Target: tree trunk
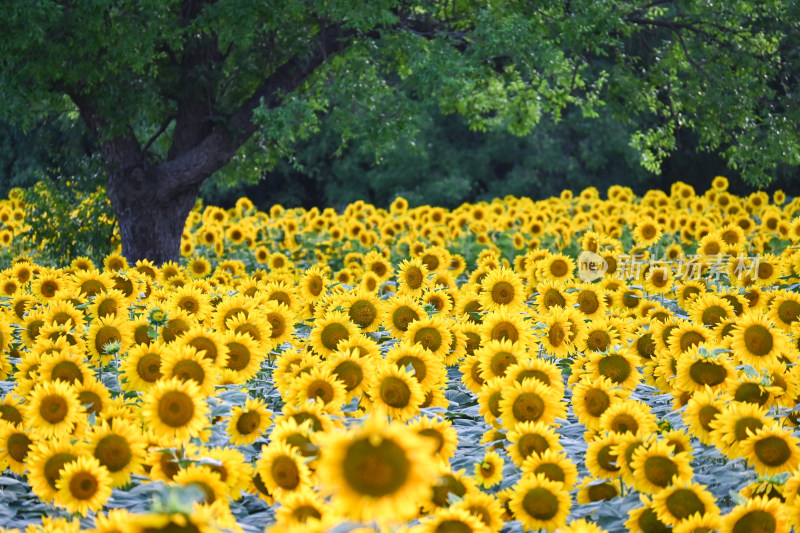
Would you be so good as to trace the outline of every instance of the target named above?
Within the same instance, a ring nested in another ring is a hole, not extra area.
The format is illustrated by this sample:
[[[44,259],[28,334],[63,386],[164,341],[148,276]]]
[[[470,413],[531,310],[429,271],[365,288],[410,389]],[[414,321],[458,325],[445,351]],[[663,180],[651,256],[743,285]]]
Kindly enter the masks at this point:
[[[198,194],[198,186],[187,186],[177,190],[169,190],[158,178],[155,171],[137,167],[131,170],[110,173],[108,192],[108,196],[116,213],[123,247],[122,253],[131,264],[141,259],[148,259],[158,266],[167,261],[178,261],[180,257],[181,238],[188,215],[195,204]]]

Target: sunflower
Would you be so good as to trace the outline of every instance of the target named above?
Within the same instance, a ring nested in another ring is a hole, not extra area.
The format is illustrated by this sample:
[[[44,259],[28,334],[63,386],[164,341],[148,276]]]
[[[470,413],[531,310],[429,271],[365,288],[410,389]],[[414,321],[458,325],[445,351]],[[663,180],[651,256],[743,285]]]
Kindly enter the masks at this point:
[[[789,517],[786,509],[780,501],[763,496],[758,496],[747,500],[743,504],[737,505],[723,518],[720,531],[724,533],[732,533],[756,531],[767,533],[788,533],[790,529]]]
[[[343,296],[340,302],[341,307],[345,308],[351,321],[363,331],[376,331],[383,320],[382,308],[380,304],[380,299],[373,294],[363,289],[357,289]]]
[[[31,429],[31,433],[34,438],[57,438],[69,435],[73,432],[75,425],[81,421],[81,408],[76,390],[67,383],[59,381],[44,381],[36,384],[33,389],[23,408],[25,426]]]
[[[795,323],[800,322],[800,294],[793,291],[782,290],[773,292],[774,298],[769,302],[768,306],[769,312],[768,311],[769,318],[773,320],[776,325],[785,331],[789,331]]]
[[[500,308],[486,314],[483,318],[480,331],[482,342],[485,343],[491,340],[507,340],[518,343],[522,346],[528,346],[532,345],[534,339],[527,322],[524,321],[524,315]]]
[[[202,495],[201,504],[212,504],[219,500],[225,500],[228,495],[228,488],[222,480],[218,472],[211,471],[203,465],[197,464],[189,464],[187,467],[183,468],[173,477],[172,482],[178,486],[195,488]]]
[[[585,459],[587,469],[592,476],[597,479],[612,479],[617,478],[621,474],[617,456],[614,451],[618,449],[619,445],[624,442],[626,437],[624,434],[605,431],[596,435],[587,445]]]
[[[734,355],[741,364],[747,364],[759,368],[765,365],[776,364],[781,354],[788,350],[790,344],[784,333],[778,329],[774,328],[766,316],[756,311],[750,311],[740,317],[733,328],[730,343]]]
[[[32,294],[41,302],[48,302],[56,299],[67,289],[68,285],[67,281],[59,270],[43,269],[31,282],[30,289]]]
[[[99,463],[94,457],[80,457],[65,465],[56,483],[58,491],[55,498],[57,504],[66,508],[68,512],[77,513],[86,516],[90,510],[97,511],[106,503],[111,495],[112,489],[111,477],[106,468]]]
[[[629,390],[634,390],[641,380],[641,374],[636,365],[636,361],[629,355],[623,352],[618,352],[612,349],[612,351],[606,353],[600,352],[592,353],[589,357],[586,366],[587,371],[595,378],[601,377],[609,380],[616,385]]]
[[[80,456],[84,456],[68,438],[57,438],[45,440],[36,440],[29,451],[25,461],[28,473],[27,478],[34,494],[43,501],[48,502],[55,498],[58,490],[56,483],[63,471],[65,465],[74,461]]]
[[[589,429],[600,430],[600,417],[613,405],[619,402],[621,398],[626,397],[631,392],[623,391],[607,378],[601,377],[591,379],[587,377],[576,384],[572,392],[572,408],[579,421]]]
[[[504,386],[499,406],[503,427],[511,432],[519,422],[542,422],[548,424],[552,423],[556,418],[565,418],[566,410],[561,400],[562,396],[555,390],[534,379],[518,382],[508,383]]]
[[[458,369],[461,375],[461,382],[471,391],[475,394],[478,394],[486,381],[483,377],[484,371],[480,359],[474,355],[468,355],[460,364]]]
[[[715,392],[709,389],[703,389],[692,394],[687,404],[683,413],[683,419],[690,433],[699,439],[701,443],[708,445],[712,442],[711,432],[715,429],[710,425],[724,410],[725,406],[719,392]]]
[[[686,452],[674,453],[674,447],[661,440],[657,440],[646,447],[640,447],[633,454],[630,467],[634,477],[634,487],[642,493],[654,493],[673,484],[677,484],[691,479],[693,472],[690,464],[691,456]]]
[[[301,298],[305,301],[316,302],[323,298],[331,281],[327,271],[321,265],[315,265],[305,270],[298,283]]]
[[[504,377],[508,367],[518,362],[522,357],[524,352],[522,346],[517,343],[505,340],[491,340],[475,351],[475,356],[480,360],[481,376],[482,380],[487,380],[493,377]]]
[[[389,363],[393,363],[400,368],[408,368],[413,371],[413,376],[424,390],[432,387],[441,382],[446,376],[446,370],[443,364],[436,358],[435,354],[424,348],[422,344],[411,343],[404,341],[399,343],[386,353],[384,360]]]
[[[75,386],[79,401],[83,407],[86,414],[97,416],[104,415],[111,402],[111,393],[101,382],[93,378],[91,378],[82,383]]]
[[[122,380],[122,385],[125,390],[144,392],[153,386],[164,375],[161,370],[163,357],[166,351],[166,345],[158,341],[151,344],[137,344],[122,359],[120,366]]]
[[[489,272],[483,279],[480,286],[481,290],[478,297],[480,303],[483,309],[487,311],[491,311],[498,308],[503,308],[511,310],[519,310],[524,306],[525,298],[525,293],[521,277],[512,270],[505,268],[499,268]]]
[[[719,515],[719,509],[716,504],[714,496],[704,486],[691,481],[671,485],[653,494],[653,506],[660,521],[669,526],[676,526],[694,515]]]
[[[62,300],[60,301],[55,301],[43,308],[44,314],[43,318],[46,325],[50,325],[61,326],[68,330],[84,331],[85,322],[83,312],[76,308],[71,302]]]
[[[700,295],[693,299],[688,309],[689,318],[693,321],[710,327],[714,327],[720,322],[733,317],[734,315],[734,308],[729,302],[715,293]]]
[[[360,396],[362,392],[368,388],[373,376],[375,363],[371,357],[361,357],[357,349],[349,349],[336,352],[323,363],[324,367],[331,372],[334,377],[344,385],[346,396],[345,403],[355,397]]]
[[[13,472],[19,475],[23,475],[26,467],[25,461],[34,444],[30,437],[29,432],[16,425],[4,420],[0,420],[0,466],[5,465]]]
[[[676,381],[675,387],[683,391],[694,392],[703,390],[707,387],[713,391],[724,391],[736,380],[735,364],[726,353],[716,353],[703,344],[692,346],[677,361]]]
[[[226,428],[231,444],[238,446],[251,444],[264,434],[271,423],[271,418],[272,414],[267,407],[263,400],[248,397],[243,407],[238,405],[233,407]]]
[[[400,368],[393,364],[383,363],[378,368],[373,382],[368,390],[369,396],[374,403],[374,407],[378,407],[394,418],[403,421],[411,419],[418,414],[421,405],[424,400],[424,392],[415,378],[404,368]]]
[[[209,411],[208,405],[195,381],[190,379],[184,381],[177,377],[160,380],[154,387],[145,393],[141,414],[146,424],[160,437],[168,441],[175,440],[186,440],[199,435],[206,424]]]
[[[529,358],[525,357],[518,363],[508,366],[506,370],[506,377],[509,382],[512,380],[521,384],[526,380],[536,380],[549,387],[556,392],[559,396],[563,396],[564,392],[564,384],[561,369],[553,362],[539,357]]]
[[[327,412],[339,414],[346,398],[346,391],[344,383],[337,378],[330,369],[323,366],[313,368],[308,372],[294,378],[290,386],[286,401],[303,404],[309,400],[321,403]]]
[[[543,474],[524,476],[514,487],[514,494],[509,503],[515,519],[519,520],[525,528],[533,530],[542,529],[553,531],[566,525],[570,509],[570,499],[569,494],[563,483],[551,481]]]
[[[458,441],[458,435],[450,420],[436,416],[436,417],[421,416],[406,424],[410,428],[416,431],[417,434],[432,442],[433,446],[433,456],[443,463],[449,464],[449,461],[456,452]]]
[[[236,383],[243,383],[255,377],[267,355],[264,351],[258,349],[258,343],[248,334],[229,331],[225,334],[224,344],[227,354],[227,359],[223,372],[233,372],[236,378]]]
[[[540,454],[534,454],[528,457],[523,463],[521,467],[521,472],[523,476],[543,474],[548,479],[556,482],[563,483],[566,490],[571,491],[577,482],[578,474],[577,466],[571,461],[565,452],[549,449]]]
[[[656,431],[657,427],[656,418],[651,412],[647,404],[630,399],[626,399],[610,406],[602,414],[599,421],[599,425],[600,429],[622,434],[630,433],[635,434],[639,432],[646,434]]]
[[[667,343],[669,348],[669,353],[673,359],[677,360],[693,346],[708,342],[712,339],[709,332],[704,326],[696,325],[689,321],[684,321],[676,327],[670,329]]]
[[[566,282],[564,281],[570,281],[574,278],[575,264],[571,258],[562,254],[552,254],[546,258],[541,260],[538,265],[538,273],[539,279],[545,280]]]
[[[219,475],[220,479],[228,488],[230,497],[235,500],[241,498],[241,492],[249,487],[252,479],[251,466],[245,459],[243,453],[236,449],[219,447],[209,448],[198,448],[187,454],[187,458],[204,468]]]
[[[740,452],[754,468],[757,474],[764,476],[774,476],[785,472],[790,473],[796,471],[800,462],[800,439],[792,435],[791,431],[773,424],[759,428],[740,443]]]
[[[125,353],[132,343],[132,332],[130,322],[123,316],[108,316],[94,319],[87,335],[87,347],[92,361],[105,365],[109,364],[114,358],[114,353]]]
[[[130,481],[131,475],[142,474],[146,455],[145,443],[140,431],[133,423],[122,420],[117,420],[111,425],[104,423],[93,426],[86,435],[85,439],[87,452],[99,461],[99,464],[106,468],[110,476],[110,484],[117,489],[124,486]]]
[[[677,298],[679,306],[683,309],[688,309],[692,302],[698,297],[706,293],[707,289],[705,282],[701,280],[684,280],[682,279],[676,287]]]
[[[481,520],[491,533],[495,533],[499,532],[503,525],[503,509],[495,496],[486,493],[481,491],[476,491],[465,494],[464,498],[450,506],[449,509],[458,510],[464,510]]]
[[[545,316],[541,317],[541,321],[544,325],[542,330],[541,345],[546,353],[556,356],[558,358],[564,358],[568,356],[570,352],[574,351],[574,346],[570,339],[574,339],[577,332],[572,329],[573,324],[569,319],[566,309],[556,307],[550,310]]]
[[[194,381],[202,395],[210,395],[219,379],[219,369],[215,367],[211,360],[205,357],[205,352],[199,352],[191,346],[169,345],[165,349],[161,363],[160,370],[166,379],[177,378],[183,381]]]
[[[653,533],[662,532],[667,533],[672,531],[670,527],[662,522],[658,517],[654,504],[648,497],[642,494],[640,500],[643,506],[635,509],[631,509],[628,513],[628,519],[624,524],[630,532],[645,533]]]
[[[439,533],[447,531],[457,531],[465,533],[490,533],[488,526],[482,521],[480,517],[472,514],[468,509],[449,507],[447,508],[438,508],[430,515],[422,519],[419,526],[414,530],[418,533]]]
[[[342,311],[327,311],[320,320],[315,321],[314,326],[310,333],[309,340],[310,344],[318,354],[326,357],[337,351],[337,347],[340,342],[348,339],[357,333],[357,326],[350,319],[349,315]]]
[[[211,298],[206,294],[195,284],[187,284],[178,288],[171,294],[166,303],[166,307],[168,314],[172,311],[181,310],[201,323],[213,313],[213,307],[211,304]]]
[[[414,344],[420,346],[431,354],[437,360],[443,360],[448,353],[453,342],[453,336],[450,330],[450,323],[446,319],[435,316],[433,317],[424,317],[409,324],[408,327],[402,336],[403,341],[409,344]]]
[[[40,379],[50,381],[62,381],[74,386],[76,386],[92,378],[92,370],[86,362],[84,355],[76,350],[69,348],[59,351],[53,351],[42,356],[38,371]]]
[[[340,520],[332,513],[330,504],[322,500],[317,493],[309,488],[289,494],[283,498],[280,506],[275,513],[276,525],[268,529],[271,533],[278,533],[278,531],[320,533],[328,531],[336,525]]]
[[[375,520],[382,522],[413,519],[419,513],[419,505],[428,499],[437,472],[436,463],[429,443],[410,428],[398,423],[386,423],[384,416],[370,416],[362,426],[343,431],[326,433],[320,442],[321,456],[317,469],[317,475],[324,494],[331,494],[333,504],[341,514],[355,520]]]
[[[504,463],[502,457],[495,452],[490,451],[485,454],[482,462],[478,463],[474,463],[474,473],[475,479],[479,485],[489,488],[499,483],[503,480],[503,469]]]
[[[382,302],[383,322],[384,327],[389,331],[394,332],[395,337],[400,338],[408,329],[410,324],[427,316],[425,311],[415,298],[409,295],[400,294]]]

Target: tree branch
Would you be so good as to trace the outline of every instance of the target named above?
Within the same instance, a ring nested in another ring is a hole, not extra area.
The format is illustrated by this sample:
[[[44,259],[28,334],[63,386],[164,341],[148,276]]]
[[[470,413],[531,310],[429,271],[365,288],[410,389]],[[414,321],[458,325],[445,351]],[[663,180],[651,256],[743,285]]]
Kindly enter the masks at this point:
[[[174,115],[170,115],[167,119],[162,125],[157,132],[153,135],[149,139],[142,150],[142,152],[146,154],[151,146],[155,140],[165,132],[169,125],[177,117]]]

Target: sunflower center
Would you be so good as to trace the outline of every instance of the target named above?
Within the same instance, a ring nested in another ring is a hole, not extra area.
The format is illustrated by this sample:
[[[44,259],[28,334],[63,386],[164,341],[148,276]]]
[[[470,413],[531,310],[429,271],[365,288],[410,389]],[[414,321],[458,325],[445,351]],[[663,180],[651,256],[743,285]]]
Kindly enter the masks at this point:
[[[764,405],[770,400],[770,393],[763,389],[758,383],[744,382],[736,390],[734,394],[734,400],[743,402],[754,403],[758,405]]]
[[[283,316],[277,313],[267,313],[267,319],[271,326],[272,330],[271,338],[275,339],[281,337],[284,333],[286,329],[286,322]]]
[[[226,367],[231,370],[240,371],[247,367],[251,358],[249,349],[241,343],[236,342],[232,342],[227,344],[229,355]]]
[[[626,381],[631,374],[632,370],[631,364],[624,356],[617,354],[612,354],[602,358],[598,363],[598,370],[600,374],[615,383],[622,383]]]
[[[300,505],[292,511],[292,517],[301,523],[306,523],[310,519],[318,520],[322,518],[320,511],[313,505]]]
[[[43,469],[44,476],[49,485],[52,489],[56,490],[56,482],[59,478],[61,473],[65,465],[77,459],[77,457],[71,453],[67,452],[61,452],[63,453],[58,453],[47,459]]]
[[[773,533],[777,531],[777,525],[775,517],[770,513],[763,510],[757,509],[747,513],[737,520],[732,529],[732,533]]]
[[[522,507],[526,513],[538,520],[546,521],[556,516],[559,510],[559,502],[557,497],[551,492],[545,488],[541,487],[530,489],[523,498]]]
[[[587,490],[587,494],[589,501],[594,502],[611,500],[619,495],[618,490],[612,484],[605,482],[589,486]]]
[[[722,320],[728,317],[726,309],[719,305],[712,305],[703,310],[701,317],[703,324],[707,326],[713,326],[717,324]]]
[[[549,376],[544,372],[540,370],[536,369],[527,369],[519,372],[516,378],[516,382],[521,383],[528,379],[535,379],[548,386],[552,384]]]
[[[51,394],[42,399],[39,410],[41,417],[50,424],[57,424],[65,419],[68,414],[69,408],[67,400],[61,396],[56,394]]]
[[[419,429],[418,434],[427,438],[434,440],[436,444],[434,454],[438,454],[443,448],[445,443],[445,439],[441,432],[434,428],[424,428],[420,430]]]
[[[14,424],[18,424],[22,423],[23,419],[22,415],[18,409],[12,405],[6,405],[0,404],[0,419],[8,421]]]
[[[696,513],[704,514],[706,509],[704,504],[694,491],[687,489],[676,489],[666,499],[666,506],[671,515],[680,520],[682,520]]]
[[[768,466],[773,467],[782,465],[788,461],[792,456],[792,452],[785,439],[778,436],[770,436],[759,440],[755,443],[754,450],[756,455],[760,461]]]
[[[566,301],[563,295],[557,290],[552,288],[547,290],[544,294],[543,298],[544,306],[548,309],[554,306],[565,307],[566,305]]]
[[[698,332],[692,331],[688,331],[681,336],[679,344],[682,352],[686,351],[693,346],[702,343],[706,341],[705,337]]]
[[[773,338],[771,333],[767,327],[759,324],[753,324],[745,329],[744,334],[744,340],[747,350],[752,354],[758,356],[763,356],[769,353],[773,347]]]
[[[678,473],[678,468],[674,461],[667,457],[661,456],[654,456],[646,459],[643,467],[645,476],[650,483],[659,487],[665,488],[670,484],[672,480]]]
[[[83,383],[83,374],[77,364],[71,361],[62,361],[53,366],[51,373],[51,378],[54,380],[60,380],[72,384],[75,382]]]
[[[457,478],[451,474],[446,474],[440,478],[433,488],[433,495],[432,499],[433,503],[439,507],[445,507],[449,505],[450,499],[450,493],[460,498],[466,494],[466,486]]]
[[[105,354],[105,346],[112,342],[121,343],[122,337],[119,331],[116,327],[107,325],[99,328],[96,335],[94,344],[96,349],[99,354]]]
[[[352,321],[360,327],[363,328],[369,327],[375,320],[378,314],[377,310],[374,304],[367,300],[359,300],[352,303],[349,309],[349,316]]]
[[[584,406],[586,410],[592,417],[598,418],[609,408],[611,401],[609,395],[604,391],[600,389],[589,389],[584,396]]]
[[[651,333],[647,333],[640,336],[635,342],[636,349],[638,354],[643,358],[652,359],[655,354],[655,350],[656,346]]]
[[[556,347],[560,346],[564,341],[567,336],[567,333],[564,327],[560,323],[556,323],[550,326],[548,334],[548,340],[552,347]]]
[[[323,380],[315,380],[308,386],[307,391],[308,397],[317,399],[326,404],[334,400],[335,392],[331,384]]]
[[[501,351],[493,355],[490,362],[490,369],[495,376],[505,376],[507,367],[517,362],[517,359],[512,353]]]
[[[117,472],[124,469],[130,462],[133,456],[131,450],[129,442],[123,436],[117,435],[108,435],[98,442],[93,455],[97,458],[101,465],[105,466],[110,472]]]
[[[23,463],[32,444],[32,441],[23,433],[13,433],[7,440],[7,450],[10,457],[15,461],[19,463]]]
[[[350,392],[357,388],[362,381],[364,376],[362,367],[358,364],[352,361],[344,361],[338,365],[333,371],[335,377],[344,383],[346,392]],[[419,372],[418,371],[415,366],[415,372]]]
[[[408,306],[405,305],[401,306],[392,313],[392,323],[395,328],[403,332],[407,331],[409,324],[414,321],[419,320],[419,316],[415,310]]]
[[[370,438],[361,438],[351,443],[347,449],[343,462],[343,470],[344,478],[348,485],[359,494],[374,497],[382,497],[396,493],[406,482],[410,474],[412,465],[404,449],[399,445],[390,439],[381,439],[377,445],[373,445]]]
[[[490,395],[488,399],[487,404],[489,411],[495,418],[499,418],[501,415],[500,406],[500,402],[502,399],[502,391],[495,391]]]
[[[423,277],[422,272],[420,268],[415,266],[411,266],[405,270],[405,282],[408,287],[413,290],[419,289],[422,285],[423,281]]]
[[[712,431],[710,424],[716,416],[720,414],[720,410],[712,405],[704,405],[699,409],[698,414],[698,420],[702,428],[706,431]]]
[[[550,263],[549,270],[552,275],[557,278],[565,277],[569,272],[569,268],[567,262],[562,259],[556,259]]]
[[[421,345],[424,348],[432,352],[439,350],[443,343],[442,333],[434,327],[422,327],[414,335],[414,343]]]
[[[786,300],[778,305],[777,313],[780,320],[787,324],[790,324],[798,320],[800,316],[800,303],[793,300]]]
[[[408,385],[403,379],[393,376],[389,376],[382,380],[380,388],[380,395],[382,400],[391,407],[398,408],[404,408],[409,404],[411,397],[411,391]]]
[[[504,321],[495,325],[491,332],[491,340],[508,340],[512,342],[517,342],[519,339],[519,333],[515,325],[509,322]]]
[[[526,458],[533,454],[533,453],[540,454],[544,453],[550,447],[547,439],[539,434],[531,433],[529,434],[521,435],[517,447],[521,457]]]
[[[93,413],[98,414],[102,409],[102,400],[99,395],[92,391],[81,391],[78,395],[80,405],[89,406],[86,408],[88,413]]]
[[[163,375],[160,370],[161,362],[160,354],[148,353],[138,359],[136,368],[139,378],[148,383],[153,383],[160,379]]]
[[[538,394],[531,392],[522,392],[514,401],[512,407],[512,413],[516,421],[523,422],[539,420],[545,411],[545,402]]]
[[[566,477],[563,469],[558,465],[554,463],[544,463],[539,465],[534,469],[533,474],[544,474],[549,480],[554,481],[561,482],[565,482]]]
[[[587,338],[587,345],[590,350],[596,352],[602,352],[607,349],[611,342],[611,337],[606,331],[595,330],[590,332]]]
[[[584,314],[590,315],[594,313],[599,309],[600,303],[596,293],[590,290],[584,289],[578,293],[577,301],[580,309]]]
[[[97,493],[99,486],[98,479],[90,472],[82,471],[74,474],[69,483],[69,490],[72,497],[78,500],[87,500],[92,498]]]
[[[185,393],[180,391],[173,390],[166,392],[158,402],[158,415],[161,422],[173,428],[179,428],[188,424],[192,419],[194,414],[195,408],[192,398]]]
[[[657,514],[654,509],[648,508],[640,515],[638,523],[639,529],[644,533],[669,533],[673,530],[658,519]]]
[[[236,428],[239,433],[243,435],[248,435],[256,431],[261,421],[261,415],[255,411],[247,411],[240,415],[236,423]]]
[[[769,279],[773,275],[774,271],[773,266],[767,263],[759,263],[757,270],[757,277],[760,279]]]
[[[727,370],[723,366],[707,361],[696,361],[691,366],[689,370],[689,375],[694,382],[700,385],[708,385],[712,387],[723,383],[728,376]]]
[[[414,371],[414,375],[418,382],[423,382],[427,374],[427,368],[425,362],[418,358],[413,356],[404,356],[396,361],[396,365],[400,368],[404,368],[409,365],[411,365]]]
[[[615,416],[611,422],[609,429],[614,432],[622,434],[627,433],[635,433],[638,431],[639,427],[638,421],[631,415],[623,413]]]
[[[495,283],[491,290],[491,298],[494,303],[501,305],[508,305],[514,301],[515,293],[514,287],[510,282],[504,281],[500,281]]]
[[[205,372],[200,364],[192,360],[185,359],[177,362],[174,366],[172,372],[172,377],[178,377],[181,381],[194,380],[197,384],[202,386],[205,379]]]
[[[280,488],[290,491],[296,489],[300,482],[300,474],[295,461],[291,458],[287,456],[278,456],[272,462],[270,472],[272,477]]]
[[[204,357],[212,361],[216,361],[218,353],[217,346],[212,339],[205,337],[195,337],[186,344],[196,349],[198,353],[205,352]]]
[[[610,472],[616,472],[620,469],[617,465],[617,455],[612,453],[613,444],[608,444],[601,447],[597,454],[597,463],[604,470]]]
[[[186,321],[180,318],[176,318],[167,321],[167,322],[162,329],[161,333],[163,338],[166,343],[172,342],[190,329],[190,324]]]

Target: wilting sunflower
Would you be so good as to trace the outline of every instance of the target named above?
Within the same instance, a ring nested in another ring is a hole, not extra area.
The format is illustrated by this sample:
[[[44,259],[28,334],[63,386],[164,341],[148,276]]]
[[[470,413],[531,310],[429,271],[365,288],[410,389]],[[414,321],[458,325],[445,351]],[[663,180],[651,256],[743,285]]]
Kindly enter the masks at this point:
[[[550,425],[556,418],[562,418],[566,416],[566,410],[561,400],[562,396],[554,389],[545,385],[539,380],[525,380],[521,383],[515,382],[506,384],[502,392],[502,398],[499,406],[503,427],[508,431],[513,431],[517,423],[524,422],[543,422]]]
[[[231,414],[226,429],[231,444],[238,446],[251,444],[264,434],[271,423],[271,417],[272,413],[267,408],[263,400],[259,399],[247,398],[244,406],[234,406],[231,410]]]
[[[145,441],[139,430],[133,423],[122,420],[117,420],[111,425],[104,423],[92,427],[85,438],[87,452],[98,460],[99,464],[106,468],[110,476],[110,484],[116,488],[122,487],[130,481],[131,475],[143,473],[143,466],[146,456]]]
[[[552,481],[542,474],[523,476],[514,488],[514,495],[508,503],[514,514],[514,518],[520,521],[525,528],[533,530],[542,529],[549,531],[554,531],[566,525],[571,503],[569,494],[563,483]]]
[[[775,364],[782,353],[788,350],[789,342],[784,333],[778,329],[773,327],[767,317],[756,311],[746,313],[740,317],[733,328],[731,338],[731,346],[734,355],[741,364],[746,364],[759,368],[764,365]]]
[[[175,439],[180,440],[187,440],[200,434],[208,421],[209,407],[194,379],[183,381],[177,377],[159,381],[153,388],[145,393],[141,414],[146,424],[160,437],[168,441]]]
[[[35,385],[23,409],[25,427],[30,428],[33,438],[56,438],[66,436],[72,433],[76,425],[81,419],[82,411],[76,390],[70,385],[62,381],[44,381]]]
[[[58,491],[55,498],[57,504],[66,508],[69,512],[76,513],[86,516],[90,510],[97,511],[106,503],[111,495],[112,489],[111,477],[106,468],[99,463],[96,458],[83,456],[66,463],[56,483]]]
[[[521,472],[523,476],[543,474],[549,480],[558,482],[563,484],[567,491],[571,491],[577,482],[578,474],[577,466],[571,461],[565,452],[549,449],[540,454],[534,454],[528,457],[523,463],[521,467]]]
[[[657,492],[653,496],[653,506],[660,521],[669,526],[676,526],[695,514],[704,515],[719,515],[719,509],[716,504],[714,496],[702,485],[687,480],[681,483],[674,484]]]
[[[646,447],[639,448],[634,452],[630,466],[634,476],[634,487],[642,493],[654,493],[673,484],[677,484],[691,479],[693,472],[690,464],[691,456],[686,452],[674,453],[674,447],[661,440],[657,440]]]
[[[740,452],[754,468],[757,474],[764,476],[773,476],[778,474],[795,472],[800,464],[800,439],[792,435],[792,431],[775,425],[768,425],[757,430],[740,443]]]
[[[374,406],[379,408],[392,417],[402,421],[409,420],[418,414],[421,405],[424,400],[424,392],[415,378],[403,368],[398,368],[395,364],[383,363],[378,368],[373,382],[368,392]]]
[[[749,499],[744,503],[735,507],[724,517],[720,531],[724,533],[752,532],[757,531],[767,533],[788,533],[790,529],[789,517],[785,506],[778,500],[762,496]]]
[[[432,442],[433,446],[433,453],[434,457],[445,464],[449,464],[449,461],[455,453],[458,442],[458,435],[451,421],[437,416],[435,417],[421,416],[406,424],[410,428],[416,431],[417,434]]]
[[[321,455],[317,469],[317,476],[325,494],[331,494],[332,502],[341,514],[355,520],[390,522],[414,519],[419,512],[419,506],[428,500],[438,470],[430,444],[413,430],[399,423],[387,423],[384,416],[370,416],[362,426],[343,431],[327,432],[320,441]]]

